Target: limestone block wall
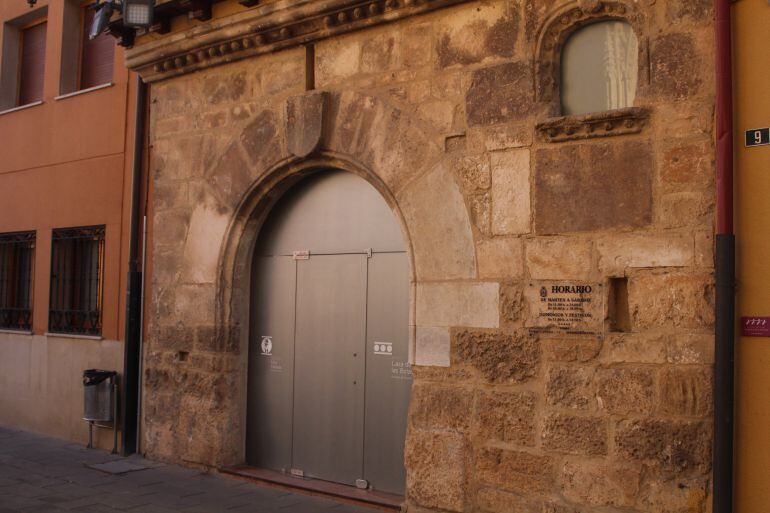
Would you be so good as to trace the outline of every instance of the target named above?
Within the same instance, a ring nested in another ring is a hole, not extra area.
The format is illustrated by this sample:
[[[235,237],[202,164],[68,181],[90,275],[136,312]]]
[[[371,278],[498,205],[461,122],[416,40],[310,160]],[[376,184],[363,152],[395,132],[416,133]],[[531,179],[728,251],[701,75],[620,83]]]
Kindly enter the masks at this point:
[[[713,337],[713,52],[711,3],[692,0],[620,3],[511,0],[471,2],[316,43],[315,88],[327,95],[318,150],[305,159],[291,153],[286,138],[304,128],[286,113],[287,100],[305,94],[305,51],[298,47],[161,81],[151,86],[151,170],[154,195],[151,302],[144,367],[144,449],[152,457],[208,466],[242,463],[244,452],[250,254],[261,222],[275,198],[301,174],[328,165],[363,175],[380,190],[402,224],[411,257],[414,379],[406,456],[408,511],[577,513],[704,512],[710,491]],[[560,39],[573,26],[601,17],[630,20],[640,40],[640,71],[634,111],[617,118],[603,116],[545,122],[558,113],[558,81],[553,80]],[[626,278],[628,320],[615,332],[608,318],[600,335],[551,336],[529,330],[535,307],[524,291],[541,280],[589,282],[609,288],[613,278]]]

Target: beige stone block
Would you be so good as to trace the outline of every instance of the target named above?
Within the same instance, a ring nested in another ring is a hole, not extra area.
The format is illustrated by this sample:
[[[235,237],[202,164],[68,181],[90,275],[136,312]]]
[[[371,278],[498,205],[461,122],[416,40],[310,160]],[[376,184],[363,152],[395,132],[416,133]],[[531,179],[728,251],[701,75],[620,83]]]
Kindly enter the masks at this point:
[[[691,232],[683,234],[649,235],[618,235],[602,238],[597,243],[597,251],[599,258],[599,270],[603,273],[609,275],[622,275],[627,268],[665,267],[682,267],[692,265],[693,259],[693,240]]]
[[[629,280],[629,308],[634,329],[638,331],[650,328],[672,327],[709,329],[714,323],[714,291],[713,278],[709,275],[646,274],[636,276]]]
[[[417,117],[428,125],[434,130],[440,133],[450,133],[455,111],[455,106],[452,102],[446,101],[434,101],[418,105],[416,111]]]
[[[699,231],[694,234],[695,241],[694,260],[696,266],[704,268],[713,269],[715,265],[715,249],[714,234],[710,231]]]
[[[686,513],[708,511],[707,504],[710,489],[708,476],[699,478],[677,479],[663,481],[650,479],[640,491],[638,498],[639,505],[644,511],[674,513]]]
[[[491,177],[489,159],[487,154],[479,155],[463,156],[458,158],[454,161],[453,168],[460,184],[463,190],[469,193],[477,193],[485,191],[489,189],[491,185]]]
[[[641,477],[640,469],[636,467],[597,463],[586,460],[566,461],[561,468],[560,482],[565,498],[575,502],[597,506],[631,507],[635,504],[640,485]]]
[[[529,495],[550,492],[555,483],[554,463],[551,457],[522,451],[516,451],[490,447],[482,449],[477,455],[475,474],[478,480],[485,484],[525,495]]]
[[[679,475],[685,472],[705,472],[710,468],[712,435],[710,422],[696,421],[678,421],[648,418],[640,420],[619,421],[615,428],[615,446],[618,454],[625,459],[649,464],[650,469],[668,474]]]
[[[512,513],[539,512],[543,511],[541,501],[537,498],[529,496],[524,496],[514,493],[488,487],[480,488],[476,495],[476,505],[482,513]]]
[[[666,368],[660,375],[660,397],[659,408],[661,413],[673,415],[704,416],[712,412],[712,373],[709,367],[678,367]]]
[[[526,263],[531,279],[558,279],[587,280],[593,275],[592,244],[588,240],[572,238],[537,238],[527,240],[526,249]]]
[[[468,365],[475,369],[483,378],[485,382],[502,384],[521,383],[531,380],[537,373],[540,361],[540,347],[536,338],[523,333],[507,334],[500,331],[470,330],[459,330],[455,333],[453,363],[460,365]]]
[[[416,273],[418,280],[435,279],[474,278],[476,273],[475,251],[468,212],[458,187],[445,167],[439,166],[413,183],[401,194],[399,203],[405,220],[413,248]],[[419,325],[428,326],[452,325],[432,322],[418,322]]]
[[[500,125],[487,128],[485,132],[485,147],[487,151],[492,151],[531,146],[532,142],[532,134],[533,130],[529,127],[521,125]]]
[[[407,471],[406,487],[408,498],[423,507],[459,512],[464,510],[465,503],[467,442],[463,436],[456,433],[410,430],[406,443],[405,460]]]
[[[535,439],[535,420],[536,396],[530,392],[496,392],[483,390],[477,392],[474,410],[474,433],[483,440],[495,440],[527,446],[533,446]]]
[[[499,56],[512,57],[517,26],[516,22],[506,16],[506,10],[503,4],[487,4],[476,6],[470,6],[462,8],[451,16],[442,17],[436,33],[436,48],[439,67],[444,68],[457,65],[465,65],[481,62],[487,57]],[[508,37],[501,37],[504,32]]]
[[[492,232],[497,235],[530,233],[531,227],[530,196],[530,157],[528,149],[517,149],[503,152],[496,152],[491,155],[492,192]]]
[[[354,35],[335,39],[328,39],[316,45],[316,82],[319,87],[337,83],[353,76],[360,72],[362,50],[360,41]]]
[[[450,367],[450,335],[448,327],[416,327],[416,334],[415,365],[427,366]]]
[[[608,335],[606,339],[607,352],[606,359],[613,363],[648,363],[652,364],[665,363],[671,342],[671,337],[666,335],[653,334],[612,333]]]
[[[496,278],[509,278],[507,279],[520,278],[523,274],[523,245],[521,240],[517,238],[497,238],[493,239],[480,241],[477,245],[477,261],[479,278],[483,279]]]
[[[418,326],[458,326],[496,328],[499,324],[499,284],[495,282],[446,282],[442,283],[418,283],[416,298],[416,320]]]
[[[403,37],[401,57],[402,65],[408,68],[417,68],[428,65],[432,59],[432,53],[433,49],[431,40],[434,26],[432,23],[425,23],[406,28],[403,33]]]
[[[560,414],[550,414],[544,421],[542,435],[543,445],[546,449],[561,453],[591,455],[607,455],[608,435],[607,421],[599,417],[589,417]]]
[[[593,383],[594,371],[592,367],[574,367],[553,367],[549,370],[546,385],[546,400],[548,405],[577,410],[586,410],[590,408],[596,403]]]
[[[473,391],[465,387],[455,386],[437,385],[429,383],[415,383],[411,391],[409,419],[415,429],[426,429],[449,430],[460,432],[469,432],[472,419],[468,412],[473,411],[474,397]]]
[[[543,353],[546,360],[565,362],[586,362],[596,358],[602,347],[602,341],[597,337],[584,338],[573,338],[541,339],[541,344],[543,349]]]
[[[654,402],[654,390],[653,375],[650,370],[643,368],[634,368],[622,367],[600,369],[597,373],[598,388],[597,393],[597,399],[600,408],[612,414],[649,414],[652,410]]]
[[[177,321],[183,323],[191,325],[213,325],[215,322],[215,300],[216,296],[214,284],[206,284],[204,285],[181,285],[175,288],[174,295],[173,309],[171,313]]]
[[[385,72],[396,68],[398,64],[400,47],[399,43],[398,32],[389,31],[381,31],[376,35],[368,37],[364,40],[361,50],[361,72],[368,73]]]
[[[223,215],[219,209],[208,203],[202,203],[197,205],[191,216],[184,247],[182,281],[190,283],[215,283],[217,276],[219,254],[229,223],[229,216]]]
[[[714,336],[712,332],[707,334],[685,334],[672,336],[667,346],[666,359],[667,363],[684,364],[712,364],[714,361]]]

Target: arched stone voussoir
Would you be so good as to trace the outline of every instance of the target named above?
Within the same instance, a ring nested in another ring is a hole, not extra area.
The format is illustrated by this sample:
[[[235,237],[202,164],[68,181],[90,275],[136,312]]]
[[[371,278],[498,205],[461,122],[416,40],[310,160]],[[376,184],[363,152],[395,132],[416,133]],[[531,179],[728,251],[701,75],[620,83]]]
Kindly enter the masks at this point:
[[[322,149],[350,156],[374,172],[395,195],[409,183],[432,167],[443,156],[439,142],[440,137],[436,132],[413,116],[379,98],[353,92],[329,93],[328,102],[328,119],[325,124]]]
[[[433,280],[466,279],[476,278],[476,262],[473,236],[467,208],[462,195],[446,164],[440,163],[427,173],[410,184],[396,196],[412,241],[414,256],[415,273],[418,281]]]

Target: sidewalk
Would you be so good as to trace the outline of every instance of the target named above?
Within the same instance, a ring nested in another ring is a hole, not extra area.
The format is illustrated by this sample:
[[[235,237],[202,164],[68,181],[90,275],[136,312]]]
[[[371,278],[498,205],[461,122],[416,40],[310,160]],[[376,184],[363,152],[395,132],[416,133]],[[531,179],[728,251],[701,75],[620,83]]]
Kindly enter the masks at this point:
[[[247,512],[270,513],[371,513],[377,510],[337,502],[323,498],[298,494],[172,465],[162,465],[135,456],[124,458],[98,450],[87,450],[82,446],[55,439],[0,427],[0,512],[49,513],[75,512],[94,513],[126,512],[135,513],[165,513],[178,512],[201,513],[243,513]],[[100,466],[98,471],[90,465]]]

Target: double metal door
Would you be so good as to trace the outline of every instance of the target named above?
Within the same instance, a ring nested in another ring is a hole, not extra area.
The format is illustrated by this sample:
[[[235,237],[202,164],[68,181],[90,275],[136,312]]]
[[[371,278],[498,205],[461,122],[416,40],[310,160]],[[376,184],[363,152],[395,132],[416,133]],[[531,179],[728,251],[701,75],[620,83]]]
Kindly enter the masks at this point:
[[[247,459],[249,464],[315,478],[353,485],[366,481],[372,488],[393,493],[404,493],[403,449],[411,379],[408,357],[408,262],[405,252],[359,253],[312,255],[305,260],[288,256],[256,256],[254,266],[254,294],[249,365]]]

